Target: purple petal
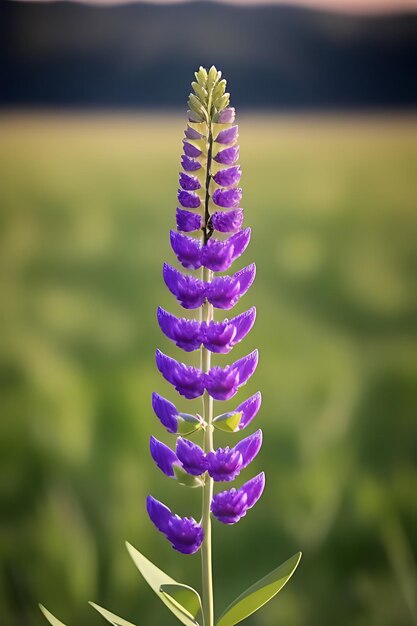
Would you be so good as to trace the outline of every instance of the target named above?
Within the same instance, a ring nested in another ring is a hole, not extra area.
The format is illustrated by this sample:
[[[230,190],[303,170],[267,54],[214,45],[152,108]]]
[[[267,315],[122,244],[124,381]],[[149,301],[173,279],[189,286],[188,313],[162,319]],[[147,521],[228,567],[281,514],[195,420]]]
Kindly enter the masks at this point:
[[[235,273],[234,276],[239,282],[240,288],[239,297],[245,294],[252,284],[255,278],[256,272],[256,268],[255,264],[250,264],[250,265]]]
[[[239,405],[235,410],[234,413],[242,413],[242,417],[239,424],[239,430],[244,429],[254,418],[257,414],[260,408],[262,400],[261,394],[262,393],[258,392],[252,396]]]
[[[238,207],[242,197],[242,188],[231,188],[229,189],[216,189],[212,197],[213,202],[218,206],[226,208],[234,208]]]
[[[260,498],[264,490],[265,484],[265,476],[264,472],[262,472],[244,484],[239,490],[242,491],[246,494],[247,498],[247,509],[252,508]]]
[[[212,214],[210,221],[213,228],[219,232],[233,232],[241,228],[243,221],[243,208],[239,208],[229,211],[218,211]]]
[[[192,144],[187,142],[188,141],[183,141],[183,149],[186,156],[193,158],[195,158],[201,155],[202,151],[198,148],[196,147]]]
[[[237,316],[230,321],[234,324],[236,329],[236,333],[233,341],[233,345],[235,345],[241,341],[248,333],[252,328],[254,324],[256,317],[256,308],[252,306],[252,308]]]
[[[184,170],[187,171],[195,171],[201,168],[201,164],[197,161],[185,155],[182,155],[181,159],[181,163]]]
[[[175,463],[179,463],[177,456],[170,448],[156,438],[151,435],[150,442],[150,452],[153,459],[158,467],[163,473],[169,477],[175,477],[173,466]]]
[[[217,154],[213,159],[220,164],[232,165],[238,160],[239,156],[239,145],[235,145],[228,148],[221,150]]]
[[[214,307],[227,310],[232,308],[236,304],[240,297],[240,285],[239,280],[234,277],[236,276],[225,276],[223,277],[215,277],[212,282],[206,286],[206,295],[207,299]]]
[[[259,428],[256,432],[242,440],[235,446],[235,450],[239,452],[242,456],[242,469],[246,468],[254,459],[257,455],[262,445],[262,432]]]
[[[233,524],[237,522],[246,515],[247,510],[253,507],[261,496],[265,485],[265,476],[263,472],[258,475],[246,483],[238,490],[233,488],[229,490],[221,492],[212,499],[211,510],[214,516],[221,522],[227,524]]]
[[[199,215],[183,209],[177,208],[176,211],[176,218],[177,230],[185,232],[190,232],[198,230],[201,228],[201,216]]]
[[[211,452],[207,455],[208,473],[216,482],[228,482],[234,480],[238,475],[242,467],[243,459],[241,452],[235,448],[231,449],[227,447],[225,448],[220,448],[213,452]]]
[[[183,190],[192,191],[200,189],[201,185],[197,177],[190,175],[186,174],[185,172],[181,172],[179,178],[179,183]]]
[[[158,322],[162,332],[180,348],[187,352],[191,352],[198,349],[201,344],[201,336],[200,323],[196,320],[191,320],[184,318],[178,318],[170,314],[160,307],[158,307],[157,316]]]
[[[238,125],[232,126],[223,130],[219,133],[215,139],[215,142],[222,144],[229,144],[233,142],[237,139],[238,135]]]
[[[185,131],[185,135],[188,139],[195,140],[200,139],[204,136],[202,134],[197,131],[189,125],[187,125],[187,129]]]
[[[169,508],[151,496],[148,496],[146,502],[147,511],[149,516],[151,520],[161,533],[167,534],[166,533],[169,527],[169,523],[172,516],[172,514]]]
[[[232,185],[236,185],[239,181],[241,176],[241,171],[240,166],[233,166],[218,171],[213,177],[215,182],[222,187],[228,187]]]
[[[174,549],[184,554],[192,554],[198,551],[203,541],[204,536],[204,532],[202,528],[192,517],[186,518],[181,518],[175,515],[170,520],[168,530],[166,534],[167,538],[171,543]]]
[[[198,239],[184,235],[175,231],[170,231],[170,240],[172,248],[180,263],[187,269],[199,269],[201,266],[201,243]]]
[[[184,275],[174,268],[165,263],[163,267],[163,274],[164,280],[168,288],[171,292],[178,300],[184,308],[189,309],[199,308],[205,300],[205,285],[201,280],[189,275]]]
[[[228,107],[219,112],[217,122],[220,123],[233,123],[235,119],[235,108],[233,107]]]
[[[181,363],[169,357],[157,349],[156,354],[156,362],[158,369],[167,381],[174,386],[178,393],[188,399],[192,399],[201,396],[204,391],[204,377],[199,369]]]
[[[240,257],[246,249],[250,241],[251,235],[251,231],[250,227],[240,231],[231,236],[227,241],[228,245],[233,246],[233,254],[232,259],[233,261]]]
[[[232,321],[226,319],[222,322],[216,322],[212,321],[208,324],[204,322],[201,331],[203,343],[206,348],[212,352],[225,354],[229,352],[233,346],[236,333],[236,328]]]
[[[199,207],[201,203],[199,196],[196,193],[183,190],[178,190],[178,199],[181,205],[186,208],[190,208],[195,209]]]
[[[192,475],[198,476],[202,474],[206,471],[207,467],[206,457],[204,452],[200,446],[186,439],[179,437],[177,440],[176,455],[186,471]]]
[[[233,276],[215,277],[212,282],[206,285],[206,296],[209,302],[218,308],[227,310],[233,307],[238,301],[247,291],[251,285],[255,277],[256,269],[255,265],[252,264],[235,273]]]
[[[178,429],[178,422],[177,418],[178,412],[174,404],[170,402],[158,394],[154,392],[152,395],[152,406],[154,411],[156,415],[168,432],[172,433],[176,433]]]
[[[206,376],[206,389],[210,396],[217,400],[227,400],[233,397],[237,393],[239,385],[239,370],[230,365],[223,368],[217,366],[210,369],[209,373]]]
[[[237,392],[238,388],[246,383],[255,370],[258,362],[258,352],[256,350],[232,364],[223,368],[219,367],[212,367],[206,376],[206,388],[208,393],[216,400],[227,400],[233,397]]]
[[[254,350],[253,352],[237,361],[231,366],[239,372],[238,380],[239,382],[239,386],[244,385],[253,374],[256,369],[258,362],[258,350]]]
[[[246,513],[247,496],[245,492],[232,488],[232,489],[218,493],[212,500],[211,509],[213,515],[221,522],[227,524],[233,524],[239,521]]]
[[[233,261],[234,246],[228,241],[223,241],[212,238],[208,240],[206,245],[202,246],[201,253],[201,263],[210,270],[220,272],[227,271],[230,267]]]
[[[191,554],[197,551],[200,547],[204,537],[204,533],[202,527],[192,518],[181,518],[171,512],[169,508],[151,496],[148,496],[146,504],[148,513],[151,520],[160,532],[165,535],[175,549],[184,554]]]

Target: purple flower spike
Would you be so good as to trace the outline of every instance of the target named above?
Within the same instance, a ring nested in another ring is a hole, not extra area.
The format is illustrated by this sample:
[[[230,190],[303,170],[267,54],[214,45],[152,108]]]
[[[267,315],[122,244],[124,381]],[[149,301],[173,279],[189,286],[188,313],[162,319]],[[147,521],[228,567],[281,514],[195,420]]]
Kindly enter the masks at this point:
[[[201,185],[197,177],[190,175],[186,174],[185,172],[181,172],[179,178],[179,183],[183,190],[192,191],[200,189]]]
[[[182,155],[181,159],[181,163],[184,170],[187,171],[195,171],[201,168],[201,164],[197,161],[185,155]]]
[[[214,203],[218,206],[225,208],[236,208],[239,204],[241,200],[242,196],[242,189],[238,188],[233,188],[229,189],[216,189],[212,197]]]
[[[174,434],[177,433],[178,427],[178,420],[177,418],[178,412],[174,404],[170,402],[158,394],[154,392],[152,395],[152,406],[155,413],[158,418],[167,431]]]
[[[188,143],[187,141],[183,141],[183,149],[185,154],[189,157],[195,158],[201,155],[202,151],[192,144]]]
[[[232,165],[238,160],[239,156],[239,146],[235,145],[220,151],[217,154],[213,159],[220,164],[228,165]]]
[[[217,308],[228,310],[234,306],[238,301],[247,291],[250,287],[255,277],[256,269],[255,265],[252,264],[235,273],[233,276],[216,277],[206,288],[206,296],[209,302]]]
[[[213,177],[215,182],[222,187],[229,187],[238,183],[241,177],[241,171],[240,166],[231,166],[233,167],[223,169],[218,171]]]
[[[262,432],[259,428],[256,432],[242,440],[235,446],[235,450],[239,452],[242,456],[242,464],[241,469],[246,468],[254,459],[257,455],[262,445]]]
[[[192,232],[201,229],[201,216],[199,215],[183,209],[177,208],[176,211],[176,218],[177,230],[185,232]]]
[[[234,413],[242,413],[242,417],[239,424],[239,430],[244,429],[254,418],[257,414],[260,408],[262,400],[261,394],[262,393],[258,392],[252,396],[239,405],[235,410]]]
[[[246,515],[247,511],[254,506],[261,496],[263,492],[265,484],[265,476],[263,472],[258,475],[246,483],[239,489],[232,489],[218,493],[212,500],[211,510],[214,516],[221,522],[227,524],[233,524],[237,522]]]
[[[188,139],[195,140],[201,139],[204,136],[189,125],[187,125],[187,129],[183,132]]]
[[[196,476],[203,474],[207,468],[207,463],[205,454],[201,447],[186,439],[180,437],[177,439],[176,454],[177,457],[182,464],[187,473]]]
[[[224,109],[218,114],[217,122],[222,124],[225,123],[233,123],[235,119],[235,108],[233,107],[228,107]]]
[[[223,130],[219,133],[215,139],[215,142],[222,144],[231,144],[237,139],[238,135],[238,126],[236,125]]]
[[[201,266],[201,243],[198,239],[184,235],[175,231],[170,231],[170,240],[172,248],[180,263],[187,269],[199,269]]]
[[[201,336],[200,323],[195,320],[191,320],[184,318],[178,318],[159,307],[157,313],[157,317],[159,325],[163,333],[180,348],[187,352],[191,352],[198,349],[201,344]]]
[[[170,448],[156,438],[151,435],[150,442],[150,452],[153,459],[158,467],[163,473],[169,477],[175,477],[173,466],[175,463],[179,464],[177,456]]]
[[[181,363],[169,357],[157,349],[156,354],[156,362],[158,369],[166,380],[175,387],[178,393],[188,399],[196,398],[202,395],[204,391],[204,377],[199,369]]]
[[[210,452],[207,456],[208,474],[217,482],[229,482],[235,479],[239,474],[242,467],[243,460],[242,455],[236,448],[231,448],[227,447],[218,449],[214,452]]]
[[[163,271],[163,275],[165,283],[170,291],[178,300],[185,309],[194,309],[201,306],[205,299],[205,285],[201,280],[189,275],[184,275],[180,272],[167,264],[164,264]]]
[[[196,193],[183,190],[178,190],[178,199],[181,205],[186,208],[190,208],[195,209],[199,207],[201,203],[199,196]]]
[[[243,221],[243,208],[238,208],[230,211],[219,211],[212,214],[211,219],[211,224],[214,230],[226,233],[233,232],[241,228]]]
[[[173,548],[184,554],[192,554],[198,551],[202,543],[204,536],[203,528],[192,518],[182,518],[172,513],[169,508],[151,496],[148,496],[146,504],[149,517],[159,531],[165,535],[172,545]]]
[[[227,400],[233,397],[237,392],[239,387],[245,384],[257,367],[258,359],[258,352],[256,350],[232,364],[223,368],[219,367],[213,367],[206,376],[206,389],[210,396],[217,400]]]

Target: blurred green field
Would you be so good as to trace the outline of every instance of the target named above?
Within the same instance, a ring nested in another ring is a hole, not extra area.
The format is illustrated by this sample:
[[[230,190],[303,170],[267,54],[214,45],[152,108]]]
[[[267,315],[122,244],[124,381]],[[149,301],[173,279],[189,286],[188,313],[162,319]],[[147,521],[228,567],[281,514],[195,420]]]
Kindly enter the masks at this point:
[[[264,450],[239,480],[243,481],[265,468],[268,485],[260,504],[235,527],[214,526],[216,595],[218,610],[259,577],[300,549],[305,553],[299,571],[281,595],[246,622],[250,626],[406,626],[417,624],[417,419],[417,301],[415,284],[417,215],[417,119],[240,116],[245,222],[254,228],[252,242],[239,266],[254,260],[258,269],[257,282],[235,311],[257,304],[258,320],[249,338],[234,351],[233,358],[259,347],[260,367],[238,401],[261,388],[265,402],[255,425],[264,428]],[[92,626],[103,623],[85,603],[94,600],[137,624],[174,625],[175,621],[139,577],[124,548],[126,538],[177,579],[193,584],[199,575],[199,556],[185,557],[174,552],[146,518],[144,500],[149,491],[183,515],[199,516],[200,494],[174,485],[154,468],[147,453],[150,433],[170,442],[150,410],[150,393],[155,389],[174,400],[176,396],[156,371],[153,354],[156,346],[174,356],[180,355],[158,331],[154,313],[158,305],[180,312],[161,281],[162,261],[174,262],[167,235],[174,221],[183,118],[165,116],[5,115],[0,116],[0,370],[0,624],[7,626],[32,626],[44,623],[36,606],[39,600],[71,626]],[[216,362],[224,365],[229,357],[219,356]],[[216,441],[233,443],[232,435]],[[192,405],[179,401],[182,411]]]

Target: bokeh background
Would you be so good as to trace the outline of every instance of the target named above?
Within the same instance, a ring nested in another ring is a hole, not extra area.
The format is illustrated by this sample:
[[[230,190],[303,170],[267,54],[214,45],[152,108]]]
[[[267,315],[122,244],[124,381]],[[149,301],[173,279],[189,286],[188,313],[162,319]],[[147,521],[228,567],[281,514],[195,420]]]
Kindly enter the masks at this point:
[[[31,626],[44,624],[36,606],[39,600],[70,626],[92,626],[103,622],[86,603],[92,599],[139,625],[176,623],[141,579],[124,548],[126,538],[176,579],[193,584],[199,577],[199,556],[185,557],[174,552],[152,526],[143,509],[149,491],[183,515],[199,516],[200,496],[167,480],[154,467],[147,452],[150,433],[170,442],[151,411],[150,394],[155,389],[174,400],[175,396],[153,365],[155,348],[180,356],[159,331],[154,314],[158,305],[180,312],[162,283],[162,261],[174,262],[167,235],[174,222],[178,170],[188,85],[197,66],[216,64],[228,78],[234,106],[238,107],[246,223],[253,227],[253,240],[239,267],[253,259],[259,268],[256,283],[236,310],[256,304],[259,318],[249,338],[233,351],[236,358],[258,346],[261,357],[258,370],[238,401],[261,388],[265,402],[255,425],[264,429],[264,450],[240,481],[265,468],[268,485],[260,505],[235,527],[214,526],[214,562],[218,611],[250,584],[301,548],[305,558],[290,585],[272,602],[247,621],[248,626],[411,626],[417,624],[417,401],[416,321],[417,95],[417,16],[414,3],[328,1],[321,6],[233,5],[200,2],[96,6],[71,3],[1,2],[0,7],[0,383],[0,625]],[[233,436],[224,436],[217,443],[233,443]]]

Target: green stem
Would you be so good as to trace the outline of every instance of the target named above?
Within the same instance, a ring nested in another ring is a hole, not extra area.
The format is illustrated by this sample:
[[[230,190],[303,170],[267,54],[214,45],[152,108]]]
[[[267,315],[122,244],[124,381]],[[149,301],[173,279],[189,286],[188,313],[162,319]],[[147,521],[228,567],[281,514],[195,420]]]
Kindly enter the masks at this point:
[[[201,550],[202,570],[202,605],[204,626],[214,626],[214,604],[212,570],[211,520],[211,503],[213,495],[213,480],[207,473],[203,490],[202,523],[204,538]],[[208,225],[210,216],[209,209],[209,202],[210,196],[209,189],[211,177],[212,143],[213,145],[212,126],[210,117],[211,103],[211,92],[208,99],[208,115],[207,158],[204,211],[203,245],[206,245],[211,233]],[[203,418],[206,423],[204,437],[204,449],[206,453],[213,451],[213,400],[205,390],[203,397]],[[209,372],[211,365],[211,353],[202,345],[201,352],[201,364],[203,372]],[[213,307],[207,301],[201,306],[201,318],[208,323],[213,320]],[[202,279],[206,282],[211,282],[213,272],[203,267]]]

